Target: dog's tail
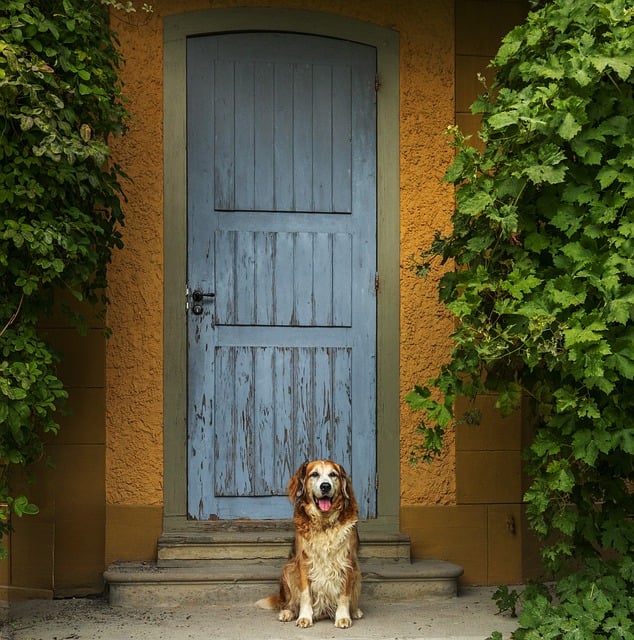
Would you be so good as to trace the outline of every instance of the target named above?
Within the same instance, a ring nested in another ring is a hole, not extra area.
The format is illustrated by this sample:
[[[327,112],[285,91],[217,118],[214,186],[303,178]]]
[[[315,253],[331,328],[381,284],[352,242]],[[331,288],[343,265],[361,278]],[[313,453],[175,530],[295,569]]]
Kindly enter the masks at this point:
[[[280,594],[276,593],[265,598],[258,600],[255,604],[255,606],[261,609],[276,610],[281,608],[281,601]]]

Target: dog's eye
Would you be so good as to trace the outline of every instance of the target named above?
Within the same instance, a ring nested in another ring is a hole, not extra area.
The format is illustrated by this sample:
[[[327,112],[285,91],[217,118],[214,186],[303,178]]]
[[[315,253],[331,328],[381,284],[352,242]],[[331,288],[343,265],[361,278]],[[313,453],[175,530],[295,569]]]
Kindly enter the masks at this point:
[[[335,472],[333,471],[329,473],[329,477],[332,478],[337,478],[338,476],[339,475]]]
[[[317,471],[313,471],[310,475],[309,477],[314,478],[315,478],[319,477],[319,473]]]

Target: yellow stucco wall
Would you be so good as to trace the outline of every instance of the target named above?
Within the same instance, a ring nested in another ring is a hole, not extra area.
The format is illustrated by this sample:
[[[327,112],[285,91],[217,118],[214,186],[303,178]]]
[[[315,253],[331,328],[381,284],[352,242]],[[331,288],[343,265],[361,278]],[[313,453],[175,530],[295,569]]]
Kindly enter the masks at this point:
[[[164,150],[162,144],[162,18],[166,15],[196,9],[242,6],[284,7],[336,13],[397,30],[401,40],[401,121],[400,126],[401,170],[401,398],[415,384],[432,375],[448,352],[449,319],[438,306],[434,280],[420,281],[408,270],[409,256],[428,245],[436,229],[446,227],[452,205],[451,192],[440,180],[452,154],[443,131],[454,121],[454,75],[453,3],[440,0],[390,2],[382,0],[344,2],[331,0],[210,2],[157,0],[153,4],[154,13],[148,18],[142,14],[114,18],[126,64],[122,73],[132,119],[127,137],[114,145],[115,155],[133,181],[125,187],[128,200],[123,238],[126,247],[115,255],[109,276],[111,304],[107,322],[114,332],[106,347],[106,502],[111,508],[137,505],[161,507],[163,496],[162,406],[163,350],[162,164]],[[401,462],[402,502],[414,504],[447,504],[455,501],[454,447],[451,436],[445,456],[432,466],[420,465],[414,470],[408,461],[417,419],[404,404],[401,409]]]

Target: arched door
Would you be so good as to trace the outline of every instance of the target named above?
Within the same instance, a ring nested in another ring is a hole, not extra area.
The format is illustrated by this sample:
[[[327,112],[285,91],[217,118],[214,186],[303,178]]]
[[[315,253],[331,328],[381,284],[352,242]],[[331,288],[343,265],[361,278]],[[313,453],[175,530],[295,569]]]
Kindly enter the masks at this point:
[[[331,38],[285,33],[264,32],[220,34],[187,39],[188,353],[188,512],[191,519],[286,518],[292,513],[284,491],[290,475],[306,458],[329,457],[341,463],[351,474],[363,519],[376,516],[376,50],[369,46]]]

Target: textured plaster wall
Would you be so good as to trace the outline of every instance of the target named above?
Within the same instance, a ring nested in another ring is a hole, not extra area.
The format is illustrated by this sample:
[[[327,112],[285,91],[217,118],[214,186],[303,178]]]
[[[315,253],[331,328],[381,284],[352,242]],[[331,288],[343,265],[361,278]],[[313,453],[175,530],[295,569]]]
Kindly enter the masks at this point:
[[[124,249],[116,253],[109,274],[111,304],[106,318],[113,335],[107,342],[106,363],[106,503],[111,504],[161,505],[162,501],[162,376],[163,243],[162,230],[163,205],[162,190],[162,104],[161,21],[156,17],[139,27],[137,16],[122,19],[118,13],[113,19],[113,27],[120,35],[122,52],[127,61],[122,76],[132,118],[127,136],[114,145],[114,155],[132,180],[123,185],[128,200],[123,238]]]
[[[448,352],[451,323],[438,306],[434,279],[420,281],[409,271],[409,257],[430,243],[436,229],[446,227],[452,204],[452,193],[440,180],[452,156],[444,131],[454,120],[454,34],[453,3],[445,0],[374,0],[228,1],[222,2],[153,0],[154,13],[148,18],[141,13],[114,19],[126,65],[122,74],[132,116],[128,135],[115,145],[115,155],[133,181],[125,186],[128,199],[126,225],[123,231],[125,248],[116,254],[110,272],[110,306],[108,322],[114,333],[107,346],[106,499],[109,505],[161,505],[163,476],[162,405],[163,354],[162,333],[162,240],[162,156],[162,19],[165,15],[197,9],[239,6],[269,6],[333,12],[400,31],[401,40],[401,195],[401,398],[415,384],[432,376]],[[455,460],[452,436],[445,456],[435,464],[412,468],[407,461],[415,438],[416,418],[404,404],[401,408],[401,454],[402,502],[406,504],[445,504],[455,502]]]

